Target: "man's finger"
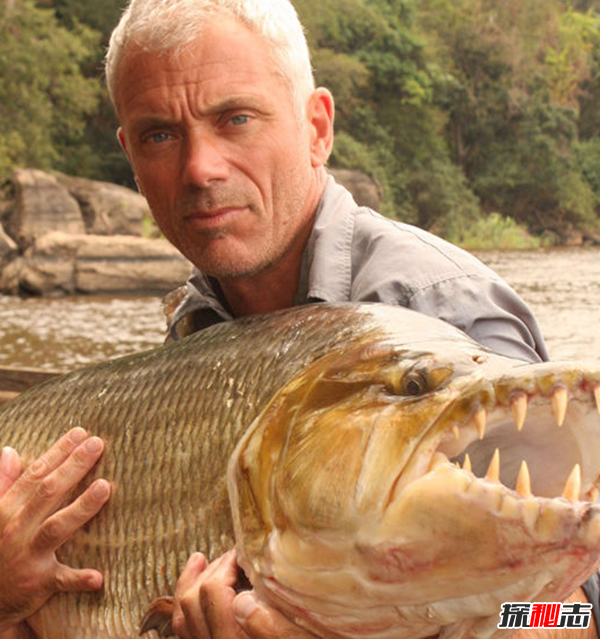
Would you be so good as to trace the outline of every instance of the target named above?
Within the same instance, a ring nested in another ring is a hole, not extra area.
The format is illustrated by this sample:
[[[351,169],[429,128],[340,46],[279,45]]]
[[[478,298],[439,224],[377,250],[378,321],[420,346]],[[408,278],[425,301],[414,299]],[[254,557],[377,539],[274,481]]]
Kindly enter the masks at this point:
[[[74,428],[61,437],[50,449],[28,467],[7,492],[3,512],[4,517],[10,518],[25,505],[37,488],[40,482],[49,474],[59,467],[86,438],[87,434],[83,428]]]
[[[233,612],[235,620],[251,639],[314,639],[315,635],[291,622],[280,613],[257,600],[254,591],[247,591],[238,595],[233,602]]]
[[[102,573],[96,570],[90,569],[74,569],[60,563],[54,576],[54,582],[52,585],[52,592],[90,592],[95,591],[102,587],[103,581]]]
[[[198,583],[208,564],[203,554],[198,552],[191,555],[176,585],[174,608],[172,619],[172,627],[178,637],[185,639],[211,639],[211,634],[205,623],[201,613]]]
[[[40,526],[44,520],[62,504],[67,494],[85,477],[101,456],[104,448],[104,442],[99,437],[90,437],[75,449],[60,466],[40,481],[35,491],[23,508],[22,515],[23,521],[27,522],[30,529],[34,529]]]
[[[109,482],[103,479],[96,481],[81,495],[73,502],[47,519],[42,525],[32,541],[32,549],[39,552],[49,551],[53,552],[63,544],[84,524],[95,516],[110,497],[111,489]]]
[[[10,487],[11,487],[21,474],[21,461],[17,451],[9,447],[4,447],[0,455],[0,497],[2,497]]]
[[[195,552],[189,558],[184,569],[178,579],[175,590],[175,597],[181,596],[195,583],[199,576],[205,569],[207,564],[205,556],[199,552]]]
[[[236,595],[233,589],[238,577],[238,570],[235,551],[229,551],[207,568],[207,572],[214,566],[212,574],[206,576],[200,587],[200,602],[203,616],[213,636],[231,639],[247,639],[247,635],[235,620],[232,614],[232,604]]]

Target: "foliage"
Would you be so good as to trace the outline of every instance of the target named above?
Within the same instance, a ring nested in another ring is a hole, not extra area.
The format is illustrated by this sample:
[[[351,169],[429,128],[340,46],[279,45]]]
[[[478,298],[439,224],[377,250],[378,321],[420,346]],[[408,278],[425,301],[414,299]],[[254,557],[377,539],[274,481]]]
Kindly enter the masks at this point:
[[[305,26],[318,83],[330,87],[336,98],[336,143],[330,165],[362,170],[380,182],[385,195],[382,212],[463,242],[474,236],[521,238],[520,224],[538,235],[549,229],[558,235],[574,227],[600,235],[600,23],[600,0],[326,0],[293,0]],[[103,51],[126,0],[0,0],[0,108],[0,178],[18,163],[57,169],[130,185],[131,173],[113,135],[117,125],[105,92],[100,88]]]
[[[331,87],[336,98],[336,143],[331,161],[332,166],[360,169],[379,181],[385,194],[383,213],[424,226],[432,226],[446,216],[472,215],[477,209],[476,199],[469,189],[461,172],[454,167],[443,140],[438,133],[438,111],[434,103],[434,78],[424,56],[424,42],[414,29],[412,0],[331,0],[316,11],[314,0],[297,0],[295,4],[307,29],[317,82]]]
[[[102,87],[95,111],[85,119],[85,127],[80,144],[74,151],[77,161],[77,174],[121,184],[135,188],[130,167],[115,137],[118,123],[104,86],[103,67],[103,59],[110,35],[126,3],[126,0],[104,0],[97,2],[90,0],[37,0],[37,5],[52,10],[58,23],[71,32],[77,24],[84,24],[92,29],[96,36],[91,48],[89,60],[81,66],[84,77],[93,78]]]
[[[92,30],[75,22],[71,31],[60,26],[53,11],[36,7],[31,0],[16,0],[0,7],[0,135],[0,178],[6,178],[12,168],[17,165],[59,169],[77,173],[78,155],[82,152],[79,146],[86,126],[86,116],[90,116],[96,109],[100,87],[98,79],[84,77],[80,67],[88,61],[96,35]]]
[[[598,50],[600,25],[597,14],[578,12],[560,0],[452,0],[423,0],[419,5],[419,26],[430,35],[432,61],[446,71],[435,97],[448,118],[442,131],[455,163],[462,167],[470,186],[479,198],[483,211],[498,211],[511,216],[538,234],[545,229],[563,230],[574,226],[590,229],[597,227],[598,215],[592,186],[584,177],[574,155],[579,136],[580,112],[583,89],[595,74],[594,56]]]
[[[509,250],[538,249],[542,244],[541,238],[530,235],[527,229],[510,217],[494,212],[488,215],[480,217],[470,225],[461,224],[457,227],[450,227],[445,235],[448,240],[468,250],[488,250],[492,249]]]

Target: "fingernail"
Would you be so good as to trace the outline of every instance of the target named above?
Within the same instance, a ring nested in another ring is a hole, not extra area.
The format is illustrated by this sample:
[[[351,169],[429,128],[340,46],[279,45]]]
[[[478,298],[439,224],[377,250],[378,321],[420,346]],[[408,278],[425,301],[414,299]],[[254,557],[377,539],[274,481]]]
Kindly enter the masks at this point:
[[[103,443],[101,439],[97,437],[91,437],[85,444],[85,449],[87,452],[92,454],[100,452],[102,449]]]
[[[0,457],[0,470],[3,474],[11,476],[19,472],[17,464],[18,464],[18,455],[16,451],[12,448],[7,446],[3,448]]]
[[[1,452],[0,455],[0,469],[4,468],[8,468],[8,467],[10,463],[10,458],[12,450],[10,447],[3,447]]]
[[[207,562],[206,561],[204,555],[200,552],[194,552],[190,557],[188,563],[191,565],[198,565],[202,564]]]
[[[100,500],[105,498],[109,495],[110,491],[110,484],[105,480],[100,479],[92,487],[92,496],[96,499]]]
[[[69,437],[72,443],[78,444],[82,442],[87,436],[87,432],[82,428],[78,427],[70,431]]]
[[[251,592],[247,591],[240,594],[234,599],[233,606],[233,613],[235,618],[238,623],[243,624],[246,620],[259,606],[254,596]]]
[[[103,575],[98,572],[92,572],[87,578],[88,587],[94,589],[98,589],[102,586],[103,582]]]

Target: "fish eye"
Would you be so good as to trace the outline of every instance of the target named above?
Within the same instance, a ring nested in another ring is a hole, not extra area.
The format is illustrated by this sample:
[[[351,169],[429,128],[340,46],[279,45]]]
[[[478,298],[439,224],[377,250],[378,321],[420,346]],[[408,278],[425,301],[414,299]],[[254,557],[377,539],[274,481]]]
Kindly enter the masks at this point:
[[[426,393],[428,389],[427,379],[424,374],[418,371],[410,371],[403,377],[401,385],[401,394],[408,396],[417,396]]]

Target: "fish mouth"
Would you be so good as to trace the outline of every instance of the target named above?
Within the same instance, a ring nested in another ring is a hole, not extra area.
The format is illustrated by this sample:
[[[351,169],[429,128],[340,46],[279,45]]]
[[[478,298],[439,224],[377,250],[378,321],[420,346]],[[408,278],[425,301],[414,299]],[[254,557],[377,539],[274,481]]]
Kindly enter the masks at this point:
[[[596,569],[600,545],[600,505],[594,504],[600,483],[600,370],[567,363],[528,364],[481,353],[435,360],[427,353],[419,354],[401,368],[395,354],[383,352],[376,365],[354,366],[344,378],[342,365],[321,367],[289,385],[268,408],[230,467],[230,487],[237,531],[242,531],[242,522],[258,522],[240,546],[240,561],[263,596],[297,619],[300,615],[311,629],[335,628],[335,636],[422,637],[437,636],[445,625],[487,623],[495,630],[502,601],[562,601]],[[492,636],[483,633],[457,634],[451,636]]]
[[[436,421],[434,428],[436,435],[433,444],[425,447],[432,452],[425,473],[434,472],[442,467],[454,467],[463,472],[468,482],[494,482],[518,499],[543,498],[563,498],[571,502],[597,500],[600,486],[600,381],[596,373],[587,374],[566,364],[545,363],[518,367],[511,373],[494,382],[479,381],[449,405]],[[392,501],[401,489],[423,472],[423,460],[416,464],[417,452],[399,477],[390,497]]]

